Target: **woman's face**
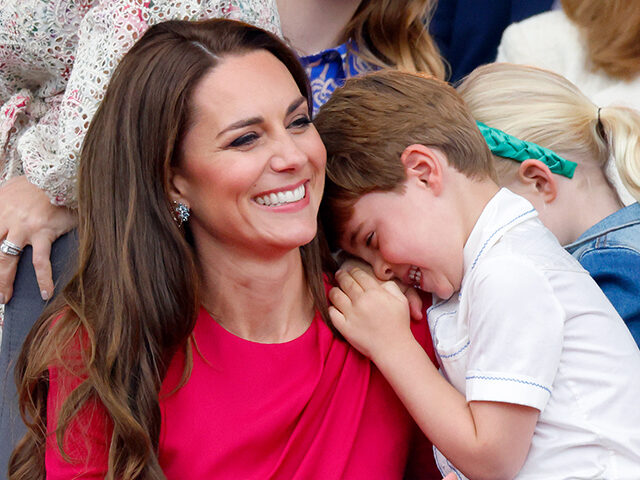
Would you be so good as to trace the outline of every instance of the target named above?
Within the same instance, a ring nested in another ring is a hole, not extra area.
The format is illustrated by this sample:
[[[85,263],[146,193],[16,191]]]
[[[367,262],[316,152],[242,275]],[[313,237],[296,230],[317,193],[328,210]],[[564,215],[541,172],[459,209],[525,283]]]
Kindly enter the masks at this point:
[[[323,190],[326,151],[318,133],[310,120],[307,103],[285,65],[267,51],[261,50],[242,55],[223,58],[215,69],[204,77],[194,91],[192,125],[183,142],[182,160],[172,179],[177,199],[191,207],[190,225],[197,247],[239,251],[244,255],[276,255],[304,245],[315,237],[317,224],[316,218]]]

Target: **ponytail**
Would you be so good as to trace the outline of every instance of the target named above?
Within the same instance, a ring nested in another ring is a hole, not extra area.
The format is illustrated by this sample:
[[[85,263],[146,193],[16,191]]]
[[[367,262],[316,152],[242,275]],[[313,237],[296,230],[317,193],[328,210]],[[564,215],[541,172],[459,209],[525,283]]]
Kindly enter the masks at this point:
[[[615,185],[616,181],[613,182],[621,198],[625,204],[640,200],[640,113],[632,109],[621,107],[602,107],[599,114],[601,129],[608,146],[611,159],[615,164],[615,168],[626,190],[619,188],[621,185]]]

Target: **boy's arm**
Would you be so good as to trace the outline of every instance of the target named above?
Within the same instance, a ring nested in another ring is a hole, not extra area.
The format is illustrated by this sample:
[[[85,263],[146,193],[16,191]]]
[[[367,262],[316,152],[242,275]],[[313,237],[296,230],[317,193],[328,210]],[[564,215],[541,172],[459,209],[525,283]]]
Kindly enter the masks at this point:
[[[334,306],[329,308],[333,323],[350,342],[364,354],[372,359],[389,382],[423,431],[445,456],[465,474],[473,479],[492,478],[513,478],[524,463],[539,414],[538,409],[509,403],[491,402],[467,402],[465,398],[439,374],[421,347],[414,339],[410,331],[407,301],[394,283],[380,285],[363,271],[356,269],[349,272],[339,272],[336,276],[341,289],[333,289],[329,295]]]

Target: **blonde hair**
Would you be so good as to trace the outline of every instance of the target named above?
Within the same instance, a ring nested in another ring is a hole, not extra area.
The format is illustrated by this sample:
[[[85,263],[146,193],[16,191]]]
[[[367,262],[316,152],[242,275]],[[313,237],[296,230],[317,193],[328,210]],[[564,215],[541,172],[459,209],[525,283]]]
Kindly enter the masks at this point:
[[[597,107],[574,85],[563,77],[552,72],[534,67],[504,63],[495,63],[476,68],[458,87],[458,91],[477,120],[524,140],[549,148],[568,160],[576,161],[579,165],[590,162],[600,167],[605,172],[610,158],[614,159],[616,167],[625,187],[636,200],[640,200],[640,114],[634,110],[622,107]],[[496,157],[496,170],[501,180],[514,176],[520,164],[511,160]],[[621,198],[625,194],[619,191]]]
[[[636,0],[562,0],[562,7],[569,19],[579,27],[588,49],[588,56],[595,69],[601,69],[609,76],[625,80],[631,80],[640,73],[640,3]]]
[[[435,43],[429,34],[427,26],[435,5],[434,0],[363,0],[346,27],[341,41],[353,40],[358,47],[357,55],[368,63],[382,68],[391,67],[411,72],[424,72],[429,73],[440,79],[444,79],[448,73]]]

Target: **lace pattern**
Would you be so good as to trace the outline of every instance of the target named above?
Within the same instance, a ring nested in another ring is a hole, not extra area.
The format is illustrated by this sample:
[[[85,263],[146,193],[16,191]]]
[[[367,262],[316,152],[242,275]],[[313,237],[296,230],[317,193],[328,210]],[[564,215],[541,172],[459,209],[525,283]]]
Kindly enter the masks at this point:
[[[164,1],[128,0],[0,0],[0,148],[0,185],[12,177],[23,174],[35,185],[47,192],[53,204],[75,207],[76,203],[76,166],[83,138],[91,119],[103,97],[108,81],[120,59],[143,33],[152,25],[170,19],[198,20],[217,17],[241,20],[280,34],[279,18],[274,0],[172,0]]]

